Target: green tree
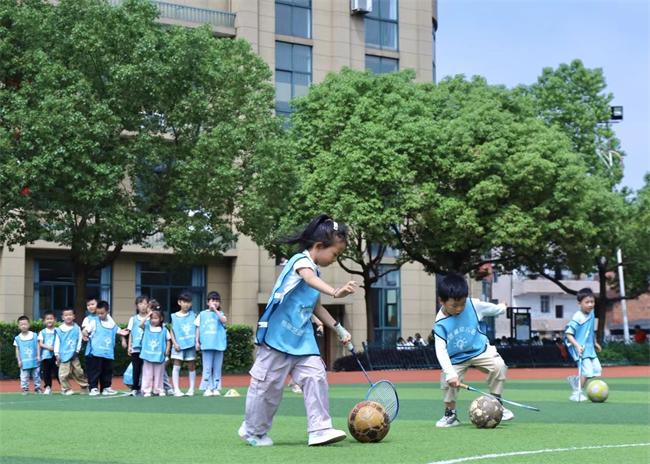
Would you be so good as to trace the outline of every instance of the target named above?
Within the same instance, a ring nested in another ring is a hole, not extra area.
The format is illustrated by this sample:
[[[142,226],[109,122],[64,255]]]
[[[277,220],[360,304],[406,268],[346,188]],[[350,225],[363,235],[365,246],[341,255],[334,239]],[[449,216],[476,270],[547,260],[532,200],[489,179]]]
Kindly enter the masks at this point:
[[[420,87],[413,82],[414,74],[409,71],[378,76],[346,69],[337,74],[331,74],[320,84],[312,86],[308,95],[294,102],[295,110],[284,145],[273,151],[273,155],[256,160],[256,175],[244,194],[240,230],[252,236],[256,242],[277,254],[288,254],[287,250],[280,245],[280,239],[317,214],[325,212],[351,226],[349,246],[338,262],[348,273],[360,276],[365,295],[368,340],[373,342],[375,325],[371,288],[378,279],[401,266],[402,259],[391,260],[388,268],[380,266],[388,246],[396,246],[396,238],[390,226],[401,221],[414,174],[409,167],[409,158],[421,142],[422,126],[431,123],[425,118],[428,111]]]
[[[128,0],[117,8],[97,0],[64,0],[56,6],[32,0],[21,2],[2,0],[0,7],[0,109],[0,179],[9,187],[0,202],[0,243],[9,246],[45,239],[69,247],[76,278],[76,308],[83,307],[86,275],[114,261],[126,244],[152,245],[152,237],[164,237],[164,246],[172,248],[180,258],[218,254],[231,246],[234,239],[232,215],[245,184],[247,162],[279,128],[273,114],[273,91],[268,68],[242,40],[216,40],[208,29],[163,28],[158,25],[155,5],[143,0]]]

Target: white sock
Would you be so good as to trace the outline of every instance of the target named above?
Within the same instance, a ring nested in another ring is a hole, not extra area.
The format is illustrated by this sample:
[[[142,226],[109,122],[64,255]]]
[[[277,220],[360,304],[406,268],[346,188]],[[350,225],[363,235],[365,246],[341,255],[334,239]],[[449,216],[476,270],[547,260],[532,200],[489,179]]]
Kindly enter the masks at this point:
[[[175,365],[173,366],[172,375],[172,381],[175,392],[180,390],[179,384],[179,380],[181,367],[180,365]]]
[[[196,377],[196,370],[191,370],[193,371],[189,371],[189,388],[190,390],[194,390]]]

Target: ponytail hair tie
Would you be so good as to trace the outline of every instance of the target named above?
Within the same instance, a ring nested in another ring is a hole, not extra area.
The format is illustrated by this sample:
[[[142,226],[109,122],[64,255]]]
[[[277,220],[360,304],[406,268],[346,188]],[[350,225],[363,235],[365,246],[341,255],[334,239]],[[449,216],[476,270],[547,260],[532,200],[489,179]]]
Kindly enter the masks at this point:
[[[337,222],[336,221],[332,221],[333,225],[333,229],[334,231],[338,231],[339,230],[339,226]]]

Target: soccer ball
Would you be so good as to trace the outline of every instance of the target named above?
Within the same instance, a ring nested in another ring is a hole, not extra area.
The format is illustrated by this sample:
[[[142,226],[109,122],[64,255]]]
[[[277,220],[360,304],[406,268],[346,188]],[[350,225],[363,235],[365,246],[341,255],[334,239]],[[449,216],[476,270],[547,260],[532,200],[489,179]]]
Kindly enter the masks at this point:
[[[600,380],[591,380],[587,385],[586,390],[588,398],[593,402],[603,402],[607,400],[609,391],[608,385],[604,381]]]
[[[470,403],[469,416],[472,423],[478,428],[495,428],[501,421],[503,414],[503,407],[499,401],[492,397],[486,396],[480,396]]]
[[[368,443],[379,442],[387,435],[390,427],[389,417],[381,404],[371,401],[362,401],[354,406],[354,408],[350,411],[348,419],[348,427],[351,434],[358,442]]]

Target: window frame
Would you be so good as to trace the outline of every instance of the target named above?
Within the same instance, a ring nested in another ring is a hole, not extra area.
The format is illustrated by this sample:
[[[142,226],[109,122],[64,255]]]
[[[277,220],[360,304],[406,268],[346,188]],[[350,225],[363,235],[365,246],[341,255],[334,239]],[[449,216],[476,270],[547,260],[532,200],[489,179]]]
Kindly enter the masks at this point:
[[[285,117],[290,116],[294,111],[291,106],[291,102],[296,96],[295,90],[296,86],[294,76],[298,75],[303,76],[307,76],[309,81],[307,88],[311,87],[313,75],[313,47],[306,45],[277,40],[275,43],[275,71],[274,82],[276,86],[275,108],[276,114]],[[289,101],[287,102],[288,110],[280,109],[278,107],[279,99],[278,101],[277,94],[278,72],[290,74],[290,87],[291,93]],[[296,47],[303,47],[309,50],[309,72],[299,71],[295,70],[294,60],[295,56],[294,51]],[[291,63],[290,68],[280,67],[278,63],[278,48],[279,44],[290,46]]]
[[[312,1],[308,0],[308,6],[296,4],[295,0],[275,0],[276,11],[275,14],[275,33],[283,35],[312,39],[313,38],[312,17]],[[301,35],[296,33],[294,29],[294,13],[296,9],[306,10],[308,15],[307,28],[307,35]],[[290,15],[288,19],[289,23],[289,33],[278,30],[278,22],[279,16],[277,13],[277,5],[281,5],[290,9]]]
[[[399,0],[387,0],[395,3],[395,19],[383,17],[380,6],[382,4],[381,0],[373,0],[373,10],[364,17],[364,42],[366,47],[384,50],[399,51]],[[389,46],[385,46],[383,38],[384,33],[382,26],[388,24],[395,26],[395,47]],[[378,23],[379,39],[379,44],[369,43],[367,34],[368,28],[368,21],[374,21]]]
[[[374,55],[370,53],[365,53],[365,69],[372,72],[375,75],[389,74],[390,73],[399,71],[399,59],[397,58],[386,57],[378,55]],[[385,72],[380,72],[376,73],[372,69],[368,67],[368,59],[370,58],[379,60],[379,67],[382,68],[383,66],[383,62],[386,61],[395,62],[396,66],[396,70]]]

